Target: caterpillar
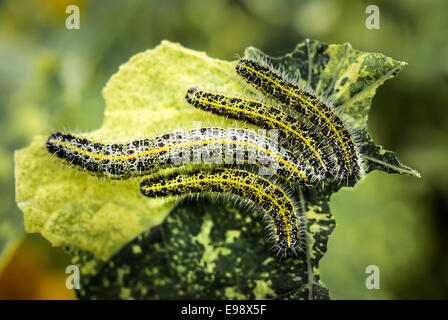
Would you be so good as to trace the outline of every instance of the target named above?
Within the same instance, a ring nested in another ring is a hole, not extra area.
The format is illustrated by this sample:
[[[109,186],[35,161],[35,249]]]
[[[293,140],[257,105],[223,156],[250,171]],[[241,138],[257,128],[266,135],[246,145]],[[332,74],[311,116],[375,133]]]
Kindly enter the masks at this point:
[[[245,120],[266,129],[277,129],[279,132],[279,137],[287,143],[288,147],[300,156],[313,169],[316,180],[321,180],[326,177],[329,177],[334,170],[334,164],[331,156],[315,138],[309,128],[294,117],[275,105],[268,104],[252,99],[204,90],[200,90],[196,88],[191,88],[187,91],[186,100],[193,106],[206,111],[236,119]]]
[[[287,107],[293,109],[308,120],[310,124],[316,128],[320,133],[337,158],[339,176],[347,180],[358,179],[362,173],[359,151],[351,133],[344,122],[331,105],[325,102],[312,92],[303,89],[296,84],[288,80],[275,71],[268,67],[251,60],[243,59],[236,64],[236,71],[247,83],[267,96]]]
[[[176,173],[165,176],[146,179],[140,184],[140,190],[143,195],[150,198],[172,196],[180,196],[193,195],[202,193],[213,194],[225,194],[243,199],[256,206],[269,220],[277,246],[281,249],[291,249],[294,251],[298,248],[302,241],[303,228],[301,219],[297,214],[294,202],[286,193],[282,188],[265,178],[245,170],[226,168],[217,168],[215,169],[198,170],[185,173]]]
[[[126,144],[103,144],[70,134],[54,133],[48,139],[46,144],[48,152],[66,160],[70,163],[96,175],[103,176],[113,179],[126,179],[132,176],[136,176],[150,174],[171,166],[179,166],[187,164],[219,164],[237,165],[244,164],[255,165],[265,170],[265,174],[275,174],[290,184],[301,185],[307,183],[310,174],[309,169],[305,166],[289,151],[280,147],[272,140],[248,130],[238,129],[201,128],[188,131],[179,131],[165,134],[152,139],[135,140]]]
[[[306,232],[302,220],[296,209],[293,196],[286,194],[288,189],[259,174],[240,168],[227,167],[227,165],[253,165],[272,173],[290,185],[301,186],[316,180],[320,181],[337,174],[339,178],[349,180],[358,179],[362,174],[360,153],[350,130],[330,103],[323,100],[311,91],[305,90],[270,68],[251,60],[243,59],[236,66],[236,72],[249,84],[279,105],[190,87],[185,98],[194,107],[231,118],[245,120],[263,128],[277,130],[286,147],[279,146],[276,142],[247,130],[239,129],[205,128],[167,133],[152,139],[142,139],[124,143],[105,144],[72,134],[58,132],[50,135],[46,145],[48,152],[92,174],[114,179],[126,179],[133,176],[152,175],[141,182],[139,191],[147,197],[185,196],[199,194],[224,194],[246,201],[261,211],[270,223],[273,237],[279,249],[298,249]],[[193,168],[188,171],[155,176],[151,174],[166,168],[185,165],[222,165],[217,168]]]

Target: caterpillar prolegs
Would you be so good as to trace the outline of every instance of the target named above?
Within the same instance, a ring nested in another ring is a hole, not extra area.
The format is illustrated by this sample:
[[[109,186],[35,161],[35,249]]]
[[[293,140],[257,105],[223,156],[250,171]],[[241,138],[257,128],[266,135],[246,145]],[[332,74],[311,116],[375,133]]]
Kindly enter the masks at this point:
[[[193,171],[186,173],[177,173],[156,178],[150,178],[141,182],[141,190],[142,194],[150,198],[171,196],[184,196],[202,193],[215,194],[224,194],[244,199],[253,205],[268,218],[271,226],[272,234],[279,249],[290,249],[294,251],[299,248],[302,241],[303,229],[302,222],[300,218],[297,214],[294,202],[281,187],[267,179],[251,172],[239,169],[223,168],[216,169],[200,170]]]

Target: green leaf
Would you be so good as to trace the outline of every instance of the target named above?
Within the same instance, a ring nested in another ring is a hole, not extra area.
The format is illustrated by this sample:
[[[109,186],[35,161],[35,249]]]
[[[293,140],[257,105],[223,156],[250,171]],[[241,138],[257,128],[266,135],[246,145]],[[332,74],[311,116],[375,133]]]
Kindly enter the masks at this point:
[[[307,220],[309,245],[296,257],[279,258],[269,247],[260,217],[230,203],[204,198],[175,205],[174,201],[146,199],[139,192],[139,179],[122,182],[111,182],[88,176],[64,165],[45,151],[46,137],[36,137],[31,146],[16,153],[17,202],[25,217],[25,227],[28,232],[39,232],[54,245],[66,247],[73,257],[73,262],[81,266],[82,286],[78,293],[80,298],[192,298],[241,299],[245,298],[310,299],[324,299],[329,297],[328,291],[319,278],[319,261],[325,252],[329,235],[335,227],[335,221],[329,210],[330,196],[342,186],[326,184],[322,190],[303,190],[298,194]],[[235,62],[220,61],[164,40],[161,45],[131,58],[108,82],[103,92],[106,103],[104,122],[100,129],[86,135],[93,139],[105,141],[121,141],[154,136],[178,127],[185,129],[209,125],[225,127],[246,126],[241,123],[204,113],[189,106],[184,99],[186,91],[191,86],[213,88],[245,95],[249,94],[234,71]],[[361,132],[364,154],[371,159],[365,162],[366,171],[377,170],[418,175],[414,171],[400,164],[393,153],[375,145],[367,132],[367,115],[375,89],[386,80],[395,76],[405,64],[379,54],[356,51],[348,45],[328,45],[315,41],[306,41],[297,46],[294,52],[283,57],[270,59],[274,65],[280,66],[297,76],[323,96],[332,94],[335,103],[357,131]],[[247,48],[246,54],[270,58],[255,48]]]

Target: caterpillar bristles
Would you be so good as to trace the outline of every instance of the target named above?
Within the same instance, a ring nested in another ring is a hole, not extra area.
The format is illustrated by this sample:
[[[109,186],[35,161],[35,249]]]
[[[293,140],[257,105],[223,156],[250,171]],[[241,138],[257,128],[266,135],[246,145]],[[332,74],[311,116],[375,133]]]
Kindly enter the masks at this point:
[[[256,205],[257,209],[264,213],[266,217],[271,224],[277,246],[282,249],[289,250],[298,248],[301,242],[300,236],[303,235],[301,218],[298,214],[295,203],[288,197],[287,192],[276,184],[267,179],[245,170],[225,168],[194,170],[190,172],[181,174],[175,173],[170,175],[155,177],[142,181],[141,186],[141,190],[142,194],[150,198],[172,196],[178,195],[183,196],[200,193],[223,194],[239,197]]]
[[[147,175],[166,168],[191,164],[199,165],[222,164],[240,165],[247,164],[254,165],[262,169],[273,173],[291,184],[304,185],[313,179],[307,178],[311,170],[299,161],[291,152],[279,146],[272,139],[256,134],[254,131],[239,129],[201,128],[188,131],[180,131],[168,133],[153,139],[136,140],[125,144],[113,144],[107,145],[69,134],[55,133],[50,136],[47,141],[47,150],[51,153],[73,165],[83,169],[95,175],[103,176],[112,179],[127,179],[132,176]]]
[[[339,116],[331,106],[311,91],[307,91],[294,82],[290,81],[274,70],[253,60],[244,59],[239,61],[236,67],[236,71],[247,83],[267,96],[287,107],[294,109],[320,132],[323,138],[327,143],[337,158],[338,170],[338,176],[351,180],[358,180],[361,171],[358,164],[359,152],[356,148],[351,135],[345,124]]]

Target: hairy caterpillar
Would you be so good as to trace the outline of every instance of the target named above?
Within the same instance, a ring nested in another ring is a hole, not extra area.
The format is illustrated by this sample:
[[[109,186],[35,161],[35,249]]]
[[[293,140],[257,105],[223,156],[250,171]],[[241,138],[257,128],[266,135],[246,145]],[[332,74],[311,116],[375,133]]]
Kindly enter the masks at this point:
[[[353,179],[358,179],[362,172],[360,161],[359,151],[349,130],[341,118],[330,105],[322,100],[315,94],[301,88],[296,84],[286,79],[279,74],[268,67],[251,60],[244,59],[239,61],[236,67],[237,73],[249,84],[267,96],[294,110],[307,119],[321,134],[328,144],[338,161],[338,171],[340,177],[348,180]]]
[[[184,173],[177,173],[166,176],[151,178],[144,180],[141,184],[141,193],[150,198],[170,196],[180,196],[197,194],[202,193],[222,193],[237,197],[244,199],[254,205],[268,217],[277,246],[281,249],[297,249],[302,241],[301,236],[303,227],[300,219],[297,215],[294,203],[284,190],[269,180],[248,171],[236,169],[224,168],[216,168],[218,169],[200,170]]]
[[[332,158],[314,137],[310,129],[294,117],[276,106],[268,104],[252,99],[204,90],[200,90],[196,88],[190,88],[187,93],[186,100],[192,105],[203,110],[237,119],[245,120],[249,122],[260,126],[267,129],[277,129],[279,132],[279,136],[287,142],[289,148],[299,155],[313,169],[316,179],[319,180],[329,176],[333,170]]]
[[[188,164],[237,164],[252,164],[267,170],[262,174],[275,174],[287,182],[294,184],[303,184],[309,180],[307,170],[290,151],[280,147],[274,141],[248,130],[236,129],[202,128],[189,131],[179,131],[165,134],[152,139],[135,140],[126,144],[103,144],[70,134],[54,133],[47,139],[47,150],[59,157],[94,174],[101,175],[114,179],[124,179],[134,176],[149,174],[171,166],[178,166]]]

